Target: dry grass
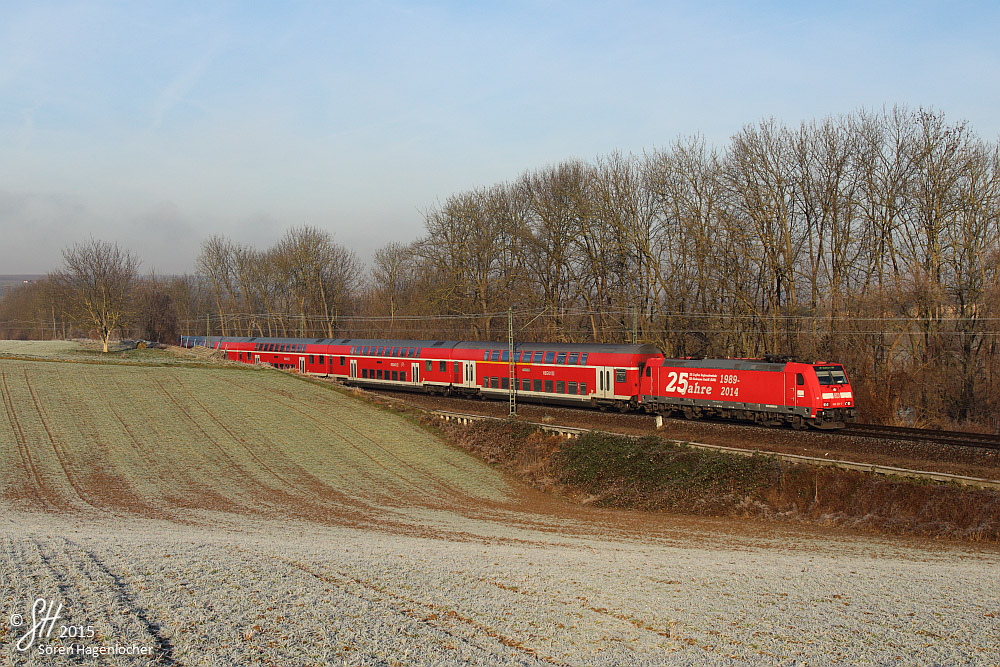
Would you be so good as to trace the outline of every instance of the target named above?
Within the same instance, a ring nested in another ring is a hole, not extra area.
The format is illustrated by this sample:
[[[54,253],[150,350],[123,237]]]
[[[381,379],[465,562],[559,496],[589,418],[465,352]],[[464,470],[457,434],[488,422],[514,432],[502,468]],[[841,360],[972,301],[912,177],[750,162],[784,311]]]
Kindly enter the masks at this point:
[[[442,428],[454,442],[543,491],[554,491],[581,501],[608,507],[712,516],[749,517],[851,527],[882,534],[914,535],[975,541],[1000,542],[1000,492],[892,478],[832,468],[787,464],[768,456],[745,457],[685,448],[653,436],[635,439],[594,432],[574,441],[543,433],[523,424],[482,421],[469,425],[447,424]]]

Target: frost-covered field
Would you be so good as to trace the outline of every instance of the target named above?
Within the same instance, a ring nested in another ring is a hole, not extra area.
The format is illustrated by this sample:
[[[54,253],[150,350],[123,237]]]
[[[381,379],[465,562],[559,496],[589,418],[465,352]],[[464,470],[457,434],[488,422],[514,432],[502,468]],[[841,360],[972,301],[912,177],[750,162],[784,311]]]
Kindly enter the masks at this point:
[[[277,372],[234,368],[150,368],[0,360],[0,664],[324,665],[604,664],[1000,664],[1000,554],[994,549],[828,534],[818,531],[583,509],[527,490],[402,418]],[[19,652],[37,599],[63,606],[53,632]],[[147,647],[153,656],[52,657],[37,652],[75,643],[87,649]],[[94,635],[58,640],[63,626]]]
[[[217,365],[227,363],[217,358],[208,359],[207,354],[186,353],[178,348],[162,349],[132,349],[118,342],[111,342],[108,353],[104,353],[100,342],[93,340],[64,340],[40,341],[0,340],[0,359],[34,359],[118,364],[193,365]]]

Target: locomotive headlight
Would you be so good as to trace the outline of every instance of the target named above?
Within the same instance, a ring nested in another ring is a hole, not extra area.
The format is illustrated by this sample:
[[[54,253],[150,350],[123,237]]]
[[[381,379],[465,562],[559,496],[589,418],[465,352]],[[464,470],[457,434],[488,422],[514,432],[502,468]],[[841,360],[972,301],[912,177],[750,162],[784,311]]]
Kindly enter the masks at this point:
[[[830,403],[828,402],[824,402],[824,407],[829,407]]]

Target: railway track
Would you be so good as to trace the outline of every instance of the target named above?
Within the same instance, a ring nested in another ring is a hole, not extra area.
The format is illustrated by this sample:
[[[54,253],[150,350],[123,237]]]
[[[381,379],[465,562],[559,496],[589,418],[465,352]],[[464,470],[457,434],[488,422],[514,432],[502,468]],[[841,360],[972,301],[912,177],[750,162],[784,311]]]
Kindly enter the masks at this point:
[[[1000,435],[876,425],[855,423],[838,430],[811,432],[832,437],[842,436],[863,437],[885,440],[915,441],[950,446],[960,446],[1000,451]],[[690,423],[707,423],[773,431],[775,427],[757,425],[745,422],[714,420],[698,420]],[[375,393],[405,401],[407,396],[414,396],[408,392],[398,392],[379,390]],[[592,409],[573,406],[560,406],[560,409],[591,415],[605,414],[596,412]],[[467,399],[464,411],[479,412],[476,406],[482,401]],[[637,413],[628,413],[639,419],[643,418],[650,419],[649,415]],[[440,399],[444,402],[462,402],[461,399]],[[778,428],[784,432],[790,432],[788,428]],[[450,409],[444,403],[441,408]],[[688,420],[678,419],[682,423]]]
[[[983,434],[902,427],[886,426],[856,423],[848,425],[843,429],[835,433],[839,434],[886,439],[915,440],[940,444],[972,447],[988,449],[1000,450],[1000,435],[992,434]]]

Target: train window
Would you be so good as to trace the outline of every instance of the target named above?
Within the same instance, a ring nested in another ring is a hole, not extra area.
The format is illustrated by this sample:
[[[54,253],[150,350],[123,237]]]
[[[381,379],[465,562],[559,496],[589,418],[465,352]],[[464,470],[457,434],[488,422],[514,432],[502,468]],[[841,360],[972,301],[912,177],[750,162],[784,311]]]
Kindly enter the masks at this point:
[[[482,384],[484,388],[489,388],[489,378],[484,376]]]
[[[804,377],[802,373],[797,373],[796,376],[796,385],[801,386],[805,384],[804,379]]]
[[[309,355],[309,363],[312,364],[314,363],[314,357],[313,355]]]
[[[579,386],[579,394],[582,395],[586,396],[587,394],[587,385],[588,384],[581,382]]]
[[[399,356],[399,349],[401,349],[397,347],[393,347],[392,349],[391,347],[391,352],[390,356],[396,357]]]
[[[454,362],[454,372],[455,374],[459,374],[461,372],[462,368],[462,363],[460,362]]]
[[[506,350],[502,352],[500,360],[504,362],[509,362],[510,361],[510,357],[509,350]]]
[[[533,355],[533,363],[542,363],[543,361],[543,357],[544,353],[540,351],[536,351]]]
[[[645,368],[645,376],[647,377],[651,377],[651,367],[646,366],[648,367]]]
[[[529,379],[523,379],[522,382],[522,391],[530,391],[531,389],[531,380]]]
[[[553,381],[551,380],[546,380],[544,381],[545,387],[544,391],[550,393],[554,392],[553,391]]]
[[[558,353],[556,360],[557,365],[558,364],[565,364],[567,357],[567,353]]]
[[[565,384],[566,385],[565,381],[556,381],[556,393],[562,394],[566,393],[565,388]]]
[[[588,353],[582,353],[581,357],[580,358],[580,365],[587,365]]]
[[[541,392],[542,390],[542,381],[538,379],[536,379],[532,381],[532,390],[536,392]]]
[[[433,363],[431,360],[425,360],[425,372],[431,372]]]
[[[507,377],[502,377],[501,380],[501,389],[509,390],[509,378]]]
[[[339,365],[341,366],[345,365],[345,358],[344,356],[340,356],[339,359]]]
[[[498,350],[493,350],[491,353],[491,361],[499,361],[500,355],[500,351]]]
[[[492,377],[491,376],[490,381],[491,388],[499,388],[499,378],[497,377]]]
[[[483,361],[489,361],[490,353],[490,351],[484,351]]]
[[[391,379],[394,381],[398,381],[398,371],[394,370],[392,371],[391,372]]]
[[[383,373],[382,369],[377,369],[376,372],[376,379],[382,379],[383,377]]]
[[[447,368],[447,364],[446,361],[441,360],[443,361],[439,361],[439,372],[446,372]]]
[[[361,352],[361,353],[363,356],[367,356],[369,348],[368,346],[363,346]]]
[[[579,360],[579,353],[573,353],[569,355],[568,362],[566,362],[570,365],[577,365]]]
[[[615,369],[615,383],[626,383],[626,369]]]
[[[576,395],[577,393],[577,383],[575,382],[568,382],[568,393],[572,395]]]
[[[400,381],[406,382],[406,372],[404,371],[400,371],[399,376]]]
[[[828,385],[847,384],[847,379],[842,366],[836,365],[829,366],[815,366],[814,368],[820,385]]]
[[[367,369],[362,369],[361,374],[362,372],[362,378],[367,379],[368,375],[368,373]]]
[[[544,363],[549,364],[553,363],[554,358],[555,356],[555,352],[546,352],[545,354],[545,358]]]

